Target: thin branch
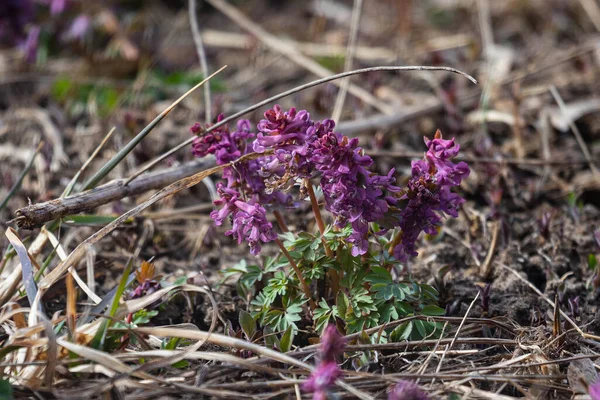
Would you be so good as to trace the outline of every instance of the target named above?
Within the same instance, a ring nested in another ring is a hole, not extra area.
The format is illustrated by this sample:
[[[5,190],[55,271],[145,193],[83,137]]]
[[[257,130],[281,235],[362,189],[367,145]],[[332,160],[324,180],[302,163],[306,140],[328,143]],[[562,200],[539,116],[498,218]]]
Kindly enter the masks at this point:
[[[228,117],[206,129],[203,134],[208,133],[244,115],[280,99],[309,88],[325,83],[349,76],[371,72],[380,71],[445,71],[455,73],[461,75],[477,85],[477,80],[471,76],[454,68],[446,67],[424,66],[379,66],[349,71],[312,81],[276,95],[255,104]],[[191,137],[177,146],[151,161],[143,168],[135,173],[128,179],[127,183],[132,182],[135,178],[181,149],[193,143],[194,137]]]
[[[178,180],[195,174],[214,165],[214,160],[197,160],[180,166],[155,172],[142,177],[129,185],[125,185],[125,179],[116,180],[94,189],[68,197],[55,199],[47,202],[27,206],[16,211],[17,218],[13,220],[20,228],[31,229],[38,227],[48,221],[83,212],[92,210],[102,205],[131,196],[135,196],[153,189],[159,189]]]

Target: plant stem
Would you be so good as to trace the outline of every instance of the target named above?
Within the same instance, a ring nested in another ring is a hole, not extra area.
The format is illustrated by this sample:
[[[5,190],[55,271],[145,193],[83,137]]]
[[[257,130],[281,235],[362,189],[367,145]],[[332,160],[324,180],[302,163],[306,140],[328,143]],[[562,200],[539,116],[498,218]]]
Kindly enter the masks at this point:
[[[304,279],[300,270],[295,262],[281,241],[277,238],[275,241],[284,255],[288,260],[298,278],[303,291],[307,298],[309,302],[310,307],[313,312],[316,308],[316,304],[311,295],[309,287]]]
[[[289,228],[288,228],[282,215],[279,211],[280,210],[274,210],[273,213],[280,228],[283,234],[284,233],[289,232]]]
[[[401,242],[402,238],[402,230],[399,230],[395,235],[391,241],[389,242],[388,251],[391,255],[393,253],[393,249]]]
[[[307,189],[309,195],[312,208],[321,236],[321,238],[326,254],[328,258],[333,259],[334,255],[332,251],[327,244],[324,237],[325,227],[316,196],[311,183],[307,177],[305,180],[305,185]],[[340,277],[336,270],[332,269],[329,269],[328,274],[329,274],[333,295],[336,296],[339,290],[339,283]]]

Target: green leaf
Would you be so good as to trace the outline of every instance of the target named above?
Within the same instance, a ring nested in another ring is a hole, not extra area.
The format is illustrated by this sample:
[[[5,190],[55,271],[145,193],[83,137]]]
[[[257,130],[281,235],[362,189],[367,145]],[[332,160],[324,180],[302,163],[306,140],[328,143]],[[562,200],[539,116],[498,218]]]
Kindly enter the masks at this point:
[[[256,323],[253,317],[247,312],[243,310],[240,310],[239,315],[239,322],[242,329],[248,340],[252,340],[253,337],[256,332]]]
[[[340,318],[344,319],[347,314],[349,306],[350,306],[349,300],[345,293],[343,291],[339,291],[337,296],[336,299],[336,304],[338,313],[340,317]]]
[[[434,305],[427,305],[422,308],[421,312],[423,315],[432,316],[441,316],[445,315],[445,310],[442,308],[438,306]]]
[[[364,279],[373,284],[388,284],[393,282],[393,278],[387,269],[382,267],[376,266],[371,267],[372,272]]]
[[[592,253],[588,255],[588,268],[593,271],[595,271],[598,264],[597,258],[596,258],[595,254],[592,254]]]
[[[418,320],[414,320],[413,323],[418,332],[420,336],[420,338],[425,338],[427,335],[427,331],[423,322],[424,321]]]
[[[390,335],[390,340],[393,342],[397,342],[409,339],[411,335],[413,328],[413,321],[410,321],[403,323],[398,326],[394,329]]]
[[[294,331],[292,327],[293,326],[289,326],[284,333],[280,341],[279,346],[279,350],[283,353],[285,353],[291,350],[291,347],[293,342],[294,336]]]
[[[11,400],[14,398],[13,395],[12,387],[8,380],[0,379],[0,400]]]

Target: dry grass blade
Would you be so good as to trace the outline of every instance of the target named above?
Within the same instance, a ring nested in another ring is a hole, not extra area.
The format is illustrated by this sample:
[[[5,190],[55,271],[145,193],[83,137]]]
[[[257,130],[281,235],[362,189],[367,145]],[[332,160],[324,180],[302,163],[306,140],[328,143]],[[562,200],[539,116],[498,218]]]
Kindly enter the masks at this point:
[[[0,282],[0,306],[2,306],[8,302],[22,282],[22,266],[19,264],[14,268],[9,277]],[[28,253],[34,257],[41,252],[48,239],[47,235],[43,232],[40,233],[33,242],[30,247]]]
[[[311,372],[315,369],[311,366],[287,355],[253,343],[223,335],[196,330],[184,329],[172,327],[139,327],[132,329],[136,332],[149,335],[184,338],[195,340],[203,340],[221,346],[252,351],[254,353],[271,359],[280,362],[298,367]],[[362,399],[372,399],[372,397],[354,388],[345,382],[339,380],[335,383],[355,396]]]
[[[92,290],[79,276],[74,268],[69,268],[69,272],[72,277],[77,283],[78,285],[95,304],[99,304],[102,300],[99,296],[95,294]],[[49,231],[44,227],[42,227],[42,231],[46,234],[53,247],[55,248],[60,260],[64,261],[67,257],[66,253],[56,237],[56,236]]]
[[[96,148],[84,163],[73,177],[63,192],[61,197],[65,197],[70,195],[80,175],[86,170],[89,165],[95,158],[104,146],[112,136],[115,131],[116,131],[116,127],[113,127],[107,134]]]
[[[191,93],[203,85],[227,67],[224,66],[203,80],[184,94],[162,112],[109,161],[98,171],[83,184],[83,191],[94,187],[118,164],[144,139],[161,120],[165,117],[182,101]]]
[[[45,143],[42,140],[38,145],[36,149],[27,163],[23,170],[18,177],[13,185],[8,192],[4,199],[0,203],[0,211],[4,208],[10,199],[19,189],[24,179],[33,165],[36,158]]]
[[[199,26],[198,27],[197,12],[197,4],[196,0],[188,0],[188,11],[192,36],[196,46],[196,50],[200,63],[203,76],[208,76],[208,65],[205,51]],[[205,85],[203,89],[205,102],[205,121],[207,125],[212,122],[212,109],[211,98],[210,85]]]
[[[29,302],[33,309],[38,289],[34,277],[33,266],[27,250],[18,236],[17,232],[13,229],[9,227],[5,233],[12,246],[15,248],[21,264],[22,275],[22,279]],[[43,310],[40,304],[39,312],[43,314]]]
[[[361,0],[354,0],[350,32],[349,36],[348,47],[346,52],[344,70],[346,71],[351,70],[354,56],[355,55],[358,32],[358,27],[359,27],[363,1]],[[335,121],[339,121],[343,108],[350,81],[350,77],[342,79],[341,82],[340,89],[337,96],[332,115],[332,119]]]
[[[122,362],[117,358],[104,352],[85,346],[62,339],[57,339],[58,344],[68,350],[84,358],[99,364],[115,372],[129,374],[131,373],[135,375],[132,368]],[[150,378],[145,374],[138,374],[138,377],[143,378]]]
[[[48,341],[47,350],[45,354],[47,361],[45,368],[44,383],[47,388],[51,388],[54,381],[54,375],[56,370],[56,366],[58,359],[58,348],[56,335],[54,331],[54,328],[51,322],[45,318],[41,318],[44,325],[46,337]]]
[[[312,371],[314,368],[308,364],[297,360],[287,355],[253,343],[223,335],[214,333],[210,333],[198,330],[183,329],[174,327],[139,327],[132,330],[140,333],[162,337],[173,337],[197,340],[205,340],[213,344],[225,347],[234,348],[244,350],[248,350],[254,353],[282,363],[298,367],[307,371]]]

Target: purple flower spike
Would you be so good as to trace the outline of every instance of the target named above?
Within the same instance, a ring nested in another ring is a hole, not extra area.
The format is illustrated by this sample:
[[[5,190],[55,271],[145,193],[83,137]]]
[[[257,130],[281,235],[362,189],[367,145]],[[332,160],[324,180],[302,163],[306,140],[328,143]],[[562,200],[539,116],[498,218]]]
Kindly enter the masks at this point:
[[[313,400],[323,400],[327,399],[327,389],[334,384],[337,378],[341,377],[341,371],[335,361],[321,363],[313,372],[310,376],[302,385],[302,390],[306,392],[313,393]]]
[[[323,332],[321,343],[319,350],[320,359],[319,364],[302,386],[302,390],[313,393],[313,400],[327,399],[327,390],[341,375],[341,370],[335,360],[337,356],[341,355],[345,346],[345,339],[340,334],[334,325],[328,325]]]
[[[394,249],[394,257],[402,261],[406,261],[410,258],[417,255],[415,243],[420,233],[437,234],[437,228],[444,214],[457,218],[459,206],[465,201],[460,196],[450,191],[451,187],[459,185],[464,178],[468,177],[470,172],[466,163],[462,162],[454,164],[450,159],[458,154],[459,146],[453,140],[444,140],[438,130],[433,140],[424,139],[428,149],[424,160],[412,161],[412,179],[408,182],[405,194],[399,199],[406,204],[399,214],[399,226],[402,230],[402,240]]]
[[[388,394],[388,400],[431,400],[429,396],[419,388],[419,386],[412,382],[406,381],[401,381],[396,384]]]
[[[233,225],[231,230],[226,232],[226,235],[230,235],[238,239],[238,243],[242,243],[243,240],[247,241],[250,247],[251,254],[258,255],[261,249],[260,242],[266,243],[276,239],[276,235],[272,229],[272,224],[266,219],[266,209],[258,204],[250,204],[240,201],[236,201],[235,204],[238,209],[233,218]]]
[[[335,325],[328,325],[323,332],[321,341],[320,350],[320,359],[323,361],[335,361],[336,357],[342,354],[344,348],[346,344],[345,338],[341,335]]]

